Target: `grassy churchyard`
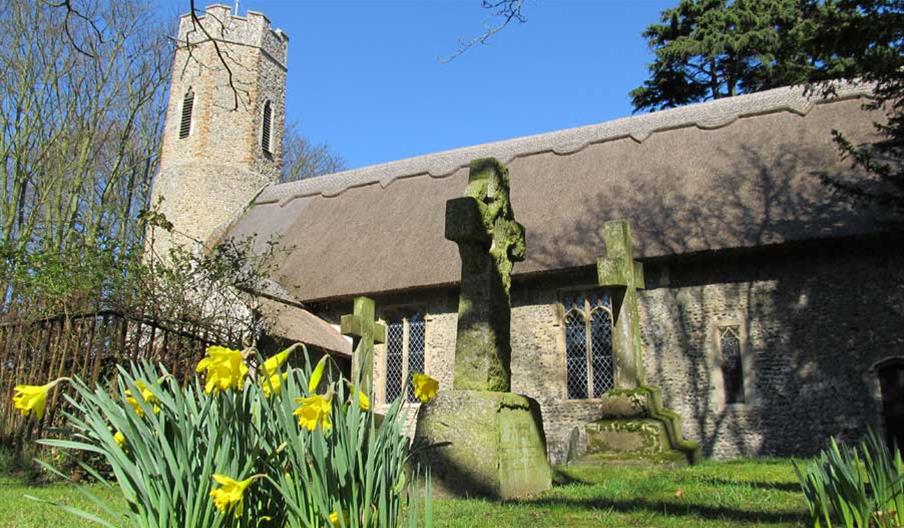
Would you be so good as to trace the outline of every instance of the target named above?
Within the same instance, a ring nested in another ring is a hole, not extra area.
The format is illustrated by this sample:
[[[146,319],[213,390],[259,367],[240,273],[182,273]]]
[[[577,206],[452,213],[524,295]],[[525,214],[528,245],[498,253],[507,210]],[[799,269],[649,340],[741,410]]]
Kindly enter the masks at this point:
[[[566,468],[558,472],[558,484],[551,490],[524,502],[495,502],[484,500],[434,500],[434,525],[438,527],[614,527],[678,527],[757,526],[778,527],[805,526],[805,505],[789,460],[778,459],[724,462],[708,461],[698,466],[680,469],[642,468]],[[0,528],[58,527],[62,528],[87,526],[84,521],[51,505],[38,503],[23,497],[27,495],[74,505],[92,512],[98,510],[70,484],[30,485],[12,476],[1,476],[0,481]],[[91,490],[104,500],[114,504],[119,501],[119,492],[94,485]]]

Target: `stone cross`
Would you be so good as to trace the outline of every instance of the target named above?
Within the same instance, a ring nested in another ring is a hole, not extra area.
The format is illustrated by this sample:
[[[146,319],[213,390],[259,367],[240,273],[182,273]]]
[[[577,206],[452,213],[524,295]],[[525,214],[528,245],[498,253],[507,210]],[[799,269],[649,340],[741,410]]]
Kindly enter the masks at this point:
[[[353,337],[352,380],[360,380],[361,389],[367,394],[371,394],[373,369],[374,344],[386,342],[386,329],[385,325],[375,322],[375,302],[370,298],[361,296],[353,299],[353,314],[341,315],[340,326],[341,334]]]
[[[604,226],[604,239],[607,257],[597,260],[598,285],[612,289],[613,309],[613,351],[616,368],[616,376],[615,383],[617,388],[633,388],[644,385],[644,378],[642,350],[637,299],[637,289],[644,289],[643,268],[641,263],[633,260],[631,229],[626,221],[609,221]]]
[[[513,263],[524,260],[525,248],[524,226],[515,221],[509,195],[510,187],[507,169],[493,157],[471,161],[468,184],[464,196],[447,201],[445,237],[458,245],[462,267],[453,388],[457,390],[476,390],[506,392],[510,390],[510,358],[511,354],[510,333],[510,286]]]

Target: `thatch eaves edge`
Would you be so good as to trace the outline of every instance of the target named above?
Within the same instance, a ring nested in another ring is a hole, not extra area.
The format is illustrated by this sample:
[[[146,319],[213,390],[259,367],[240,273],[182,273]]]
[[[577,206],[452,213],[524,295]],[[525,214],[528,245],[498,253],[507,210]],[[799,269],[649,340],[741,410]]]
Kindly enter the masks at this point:
[[[781,112],[791,112],[803,116],[807,115],[814,106],[843,100],[871,96],[871,87],[865,84],[841,83],[832,97],[824,97],[801,87],[783,87],[756,93],[715,100],[647,114],[631,116],[601,123],[434,153],[267,187],[256,197],[252,206],[277,203],[282,207],[294,199],[312,196],[335,197],[350,189],[379,183],[383,189],[399,179],[428,175],[434,178],[446,177],[467,166],[472,159],[492,156],[507,164],[517,158],[550,152],[560,155],[569,155],[582,151],[591,145],[627,138],[642,143],[655,133],[691,127],[707,130],[723,128],[743,118]]]

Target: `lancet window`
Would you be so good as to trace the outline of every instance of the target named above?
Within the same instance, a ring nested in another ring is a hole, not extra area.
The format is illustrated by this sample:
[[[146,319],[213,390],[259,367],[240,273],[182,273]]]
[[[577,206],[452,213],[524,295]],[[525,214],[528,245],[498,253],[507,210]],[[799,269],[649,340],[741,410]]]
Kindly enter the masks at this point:
[[[741,403],[745,402],[741,343],[739,327],[735,325],[719,327],[719,346],[721,354],[721,365],[726,403]]]
[[[591,293],[566,296],[563,303],[565,312],[564,321],[566,352],[566,387],[568,399],[577,399],[598,398],[614,386],[614,377],[615,369],[612,340],[612,301],[608,291],[600,290]]]

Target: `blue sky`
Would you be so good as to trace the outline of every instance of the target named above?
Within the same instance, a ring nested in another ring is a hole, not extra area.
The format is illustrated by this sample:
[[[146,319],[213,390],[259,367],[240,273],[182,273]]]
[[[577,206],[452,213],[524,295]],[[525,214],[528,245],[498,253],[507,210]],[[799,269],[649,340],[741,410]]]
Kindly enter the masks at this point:
[[[599,122],[631,114],[628,91],[642,83],[652,56],[640,34],[646,25],[657,20],[661,10],[675,4],[678,0],[526,0],[527,24],[512,24],[485,46],[478,46],[445,65],[437,59],[454,53],[459,41],[480,33],[484,22],[495,22],[477,0],[341,1],[275,0],[240,0],[240,11],[253,10],[263,12],[290,36],[287,104],[288,120],[297,121],[302,132],[316,142],[327,142],[353,168],[453,148]],[[170,12],[188,5],[188,0],[161,0],[161,9]],[[199,7],[215,1],[196,0]],[[220,0],[232,6],[235,0]]]

